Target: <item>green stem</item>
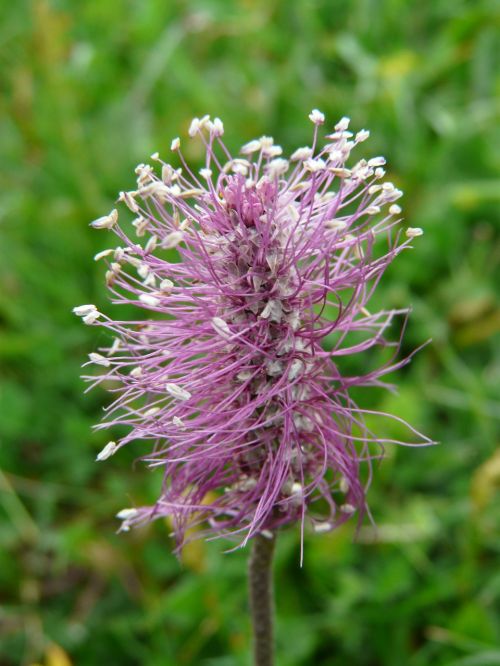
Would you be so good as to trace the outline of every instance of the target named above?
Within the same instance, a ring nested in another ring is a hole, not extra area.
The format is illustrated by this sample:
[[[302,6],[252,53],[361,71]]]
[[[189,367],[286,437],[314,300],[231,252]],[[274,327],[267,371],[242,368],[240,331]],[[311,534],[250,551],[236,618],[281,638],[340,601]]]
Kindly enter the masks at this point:
[[[273,666],[274,660],[273,619],[274,608],[273,597],[272,568],[273,555],[275,546],[275,534],[270,538],[265,537],[260,533],[252,539],[252,549],[249,562],[249,588],[250,606],[253,630],[254,646],[254,666]]]

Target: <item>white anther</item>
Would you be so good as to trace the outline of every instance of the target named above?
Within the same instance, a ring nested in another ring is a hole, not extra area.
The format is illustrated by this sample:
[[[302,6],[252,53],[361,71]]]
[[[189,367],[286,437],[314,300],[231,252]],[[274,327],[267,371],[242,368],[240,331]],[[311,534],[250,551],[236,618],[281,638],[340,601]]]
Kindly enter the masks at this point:
[[[341,220],[333,219],[325,221],[325,226],[330,229],[335,230],[343,230],[347,227],[347,223]]]
[[[166,391],[175,398],[185,401],[191,398],[191,393],[188,391],[180,387],[176,384],[172,383],[167,383],[165,386]]]
[[[105,446],[96,456],[96,461],[103,461],[107,459],[113,455],[117,451],[118,447],[115,441],[109,441]]]
[[[260,140],[253,140],[249,142],[245,144],[244,144],[240,150],[241,153],[247,155],[251,154],[260,150],[262,145]]]
[[[333,525],[331,523],[327,522],[323,522],[321,523],[315,523],[314,526],[314,531],[317,533],[324,533],[328,532],[332,529]]]
[[[287,160],[282,158],[278,158],[270,161],[266,167],[266,173],[270,178],[274,178],[284,174],[288,170],[289,164]]]
[[[368,166],[373,167],[380,167],[385,165],[386,164],[386,160],[385,158],[381,156],[377,156],[368,160]]]
[[[111,255],[115,250],[113,249],[107,249],[97,253],[94,257],[94,261],[98,261],[101,259]]]
[[[375,205],[371,205],[366,208],[364,212],[368,215],[375,215],[379,213],[380,213],[380,207]]]
[[[109,348],[107,352],[108,356],[111,356],[119,350],[121,349],[122,345],[121,340],[118,338],[114,338],[112,346]]]
[[[395,204],[394,204],[389,207],[389,214],[394,215],[399,215],[402,211],[401,207],[399,205]]]
[[[168,234],[162,239],[161,243],[161,247],[167,249],[171,249],[176,247],[182,242],[184,235],[181,231],[173,231]]]
[[[172,420],[172,424],[176,426],[181,428],[185,426],[184,422],[183,421],[180,417],[174,416]]]
[[[342,151],[335,149],[328,151],[328,160],[332,162],[342,162],[343,158],[343,154]]]
[[[325,121],[325,115],[317,109],[313,109],[309,116],[308,116],[311,121],[316,125],[320,125],[324,123]]]
[[[213,317],[211,321],[212,326],[217,333],[222,337],[226,339],[230,339],[233,335],[226,321],[219,317]]]
[[[313,149],[309,147],[301,147],[296,150],[292,154],[290,158],[293,161],[302,161],[307,160],[311,158],[313,154]]]
[[[167,279],[163,279],[160,283],[160,290],[165,293],[170,293],[171,290],[174,286],[174,284],[170,279],[166,278]]]
[[[238,373],[236,376],[237,379],[242,382],[246,382],[252,378],[253,374],[251,371],[247,370]]]
[[[146,279],[150,272],[150,270],[149,265],[145,262],[143,262],[138,266],[137,271],[138,274],[141,279]]]
[[[119,193],[118,200],[124,202],[127,207],[134,213],[138,212],[139,206],[135,200],[133,196],[137,193],[135,192],[123,191]]]
[[[335,167],[329,167],[329,172],[340,178],[347,178],[352,175],[352,174],[351,170],[347,169],[348,168]]]
[[[272,137],[267,136],[263,135],[265,136],[260,137],[259,141],[261,149],[269,149],[274,143],[274,138]]]
[[[281,301],[270,299],[265,306],[260,315],[260,317],[264,319],[268,319],[277,323],[281,323],[282,314],[282,310],[283,310]]]
[[[304,362],[300,359],[294,359],[290,365],[290,368],[288,374],[288,379],[291,381],[295,379],[300,375],[304,368]]]
[[[367,130],[363,129],[356,133],[355,138],[355,143],[360,143],[368,139],[371,133]]]
[[[405,234],[407,238],[413,238],[417,237],[422,236],[424,232],[423,229],[419,228],[412,228],[410,227],[406,229]]]
[[[78,316],[85,316],[97,311],[96,305],[92,304],[85,304],[83,305],[77,306],[72,309],[73,313]]]
[[[108,215],[100,217],[90,223],[90,226],[96,229],[109,229],[113,227],[117,223],[118,219],[118,213],[116,209],[113,209]]]
[[[263,153],[265,156],[273,158],[282,155],[283,151],[282,147],[278,145],[274,145],[267,148],[263,148]]]
[[[159,152],[155,152],[149,157],[154,161],[158,161],[159,159]]]
[[[109,367],[110,365],[110,360],[102,355],[98,353],[93,352],[88,355],[91,362],[105,367]]]
[[[342,476],[340,480],[339,487],[340,492],[344,493],[348,492],[349,488],[349,483],[346,477]]]
[[[336,131],[341,132],[345,131],[349,128],[350,118],[346,117],[342,117],[340,120],[334,127]]]
[[[319,157],[314,159],[309,159],[304,162],[304,168],[309,171],[313,173],[318,172],[325,169],[326,165],[325,161]]]
[[[285,320],[293,331],[297,331],[301,324],[300,313],[298,309],[296,309],[286,315]]]
[[[222,121],[220,118],[216,117],[216,119],[215,117],[211,126],[212,132],[214,136],[222,136],[224,133],[224,126]]]
[[[116,517],[122,520],[126,521],[131,519],[135,517],[139,514],[138,510],[134,508],[125,508],[120,511],[120,512],[116,514]]]
[[[356,511],[356,507],[350,504],[347,503],[342,505],[339,508],[341,512],[348,514],[354,513]]]
[[[139,300],[146,305],[153,307],[154,307],[158,306],[160,302],[159,298],[148,293],[149,294],[140,294],[139,296]]]
[[[153,416],[160,412],[160,407],[156,406],[150,408],[144,412],[144,417],[148,418]]]
[[[147,227],[149,223],[149,220],[141,216],[137,217],[132,223],[136,230],[136,235],[139,237],[143,236]]]
[[[271,361],[266,364],[266,371],[268,375],[272,377],[281,375],[283,371],[283,363],[279,361],[273,360],[275,361]]]
[[[94,324],[101,315],[101,313],[96,310],[94,310],[82,318],[83,323],[87,324],[85,325],[90,325]]]
[[[208,168],[201,168],[199,172],[202,177],[207,180],[208,180],[211,178],[212,174],[212,170]]]

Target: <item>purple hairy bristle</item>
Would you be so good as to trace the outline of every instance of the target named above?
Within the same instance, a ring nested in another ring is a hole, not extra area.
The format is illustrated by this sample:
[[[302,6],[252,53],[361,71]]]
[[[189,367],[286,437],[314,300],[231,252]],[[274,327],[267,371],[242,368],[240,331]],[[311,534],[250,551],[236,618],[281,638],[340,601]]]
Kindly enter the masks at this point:
[[[140,458],[153,468],[162,468],[164,483],[155,505],[121,510],[122,528],[169,516],[179,549],[186,540],[186,529],[202,524],[195,535],[238,536],[243,545],[253,536],[296,521],[310,523],[317,532],[329,531],[353,516],[365,514],[371,460],[379,456],[372,448],[394,440],[377,438],[363,421],[377,413],[359,408],[352,399],[353,386],[387,386],[381,378],[409,361],[396,359],[400,344],[386,341],[384,335],[394,318],[407,310],[368,311],[368,303],[387,266],[422,230],[401,227],[400,191],[384,179],[384,158],[363,159],[347,167],[350,152],[370,135],[366,130],[351,134],[347,117],[340,120],[323,145],[318,145],[319,130],[325,116],[315,109],[309,116],[315,128],[311,146],[297,149],[287,161],[273,139],[265,136],[243,145],[240,157],[233,157],[222,141],[223,122],[205,117],[193,120],[188,133],[205,144],[205,167],[194,174],[182,156],[179,138],[171,146],[180,166],[174,167],[153,155],[160,169],[142,163],[136,168],[138,189],[120,194],[120,200],[138,217],[132,222],[139,244],[119,225],[117,210],[91,223],[94,228],[113,230],[121,245],[95,255],[109,263],[105,278],[114,303],[135,305],[141,316],[133,321],[116,321],[99,312],[93,304],[73,309],[87,324],[102,327],[116,336],[110,346],[89,355],[91,364],[102,366],[102,375],[85,377],[94,385],[103,382],[114,398],[100,427],[127,426],[124,437],[108,443],[96,458],[103,461],[134,439],[149,450]],[[356,355],[377,346],[393,347],[394,353],[378,368],[353,377],[339,372],[340,357]],[[407,425],[417,441],[397,443],[413,445],[431,442]]]

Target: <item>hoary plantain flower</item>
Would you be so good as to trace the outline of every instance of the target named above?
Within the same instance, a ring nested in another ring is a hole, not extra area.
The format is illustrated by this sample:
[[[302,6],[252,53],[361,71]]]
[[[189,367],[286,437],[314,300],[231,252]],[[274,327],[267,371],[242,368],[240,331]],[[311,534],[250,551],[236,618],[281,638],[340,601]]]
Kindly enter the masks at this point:
[[[109,346],[89,355],[89,363],[102,367],[102,374],[87,376],[92,385],[103,382],[114,396],[101,427],[127,426],[127,434],[107,444],[96,459],[105,460],[134,439],[142,442],[141,460],[163,472],[163,486],[155,505],[125,509],[118,514],[123,528],[170,516],[179,548],[184,543],[187,527],[204,524],[197,534],[236,536],[243,542],[292,522],[309,522],[317,532],[328,531],[352,517],[364,515],[371,462],[386,439],[373,435],[363,417],[377,414],[357,406],[351,395],[354,386],[386,386],[383,377],[409,361],[396,359],[400,344],[386,341],[384,335],[396,316],[406,314],[406,310],[368,311],[369,301],[387,266],[423,231],[401,228],[400,190],[385,180],[384,158],[361,159],[349,165],[351,152],[370,135],[365,129],[354,135],[348,130],[349,120],[343,117],[321,144],[318,134],[325,116],[315,109],[309,116],[314,128],[311,146],[298,148],[287,160],[270,136],[248,142],[234,158],[222,141],[223,123],[207,116],[192,121],[188,134],[204,143],[205,164],[197,174],[185,162],[178,137],[171,142],[176,167],[153,155],[157,168],[144,164],[137,166],[137,190],[121,193],[119,199],[136,217],[132,223],[136,241],[119,221],[116,209],[92,223],[93,228],[113,230],[121,246],[96,254],[107,263],[106,281],[114,303],[135,305],[138,318],[130,321],[111,319],[89,303],[73,310],[88,325],[99,326],[115,336]],[[393,350],[378,368],[354,375],[341,373],[342,359],[392,344]],[[409,427],[419,444],[430,441]]]

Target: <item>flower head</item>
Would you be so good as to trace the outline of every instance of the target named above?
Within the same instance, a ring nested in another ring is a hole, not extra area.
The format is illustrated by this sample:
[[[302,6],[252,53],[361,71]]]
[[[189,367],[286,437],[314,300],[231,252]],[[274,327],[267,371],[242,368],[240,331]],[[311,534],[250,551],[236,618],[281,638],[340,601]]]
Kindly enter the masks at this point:
[[[131,239],[115,210],[91,224],[95,228],[113,230],[121,245],[95,256],[107,262],[106,281],[114,303],[135,304],[139,318],[132,321],[112,320],[89,304],[73,310],[89,325],[99,326],[116,335],[112,344],[89,357],[103,372],[88,378],[93,384],[104,381],[116,397],[100,427],[128,426],[128,434],[109,442],[96,459],[104,460],[135,439],[145,448],[141,458],[151,467],[164,470],[162,492],[153,506],[120,511],[122,528],[169,515],[180,546],[190,525],[204,523],[209,534],[238,534],[244,542],[254,534],[308,518],[318,532],[327,531],[366,509],[366,485],[359,468],[375,456],[371,445],[385,442],[371,433],[350,394],[354,386],[383,386],[382,377],[408,361],[396,360],[398,344],[390,360],[363,375],[345,376],[341,372],[342,357],[359,354],[377,346],[390,346],[383,336],[395,316],[405,311],[384,310],[373,314],[367,309],[372,293],[388,265],[422,230],[400,230],[399,190],[384,179],[383,157],[350,163],[350,152],[370,135],[365,129],[353,135],[343,117],[320,147],[317,136],[325,116],[316,109],[309,116],[314,126],[312,145],[296,149],[288,161],[270,136],[245,143],[238,158],[231,155],[222,141],[223,122],[206,117],[193,119],[188,133],[205,144],[205,166],[195,174],[185,162],[178,137],[171,143],[178,167],[152,156],[158,167],[142,164],[137,167],[137,190],[121,193],[119,198],[136,216],[132,224],[139,242]],[[416,433],[421,443],[430,441]],[[328,335],[328,349],[321,345]]]

